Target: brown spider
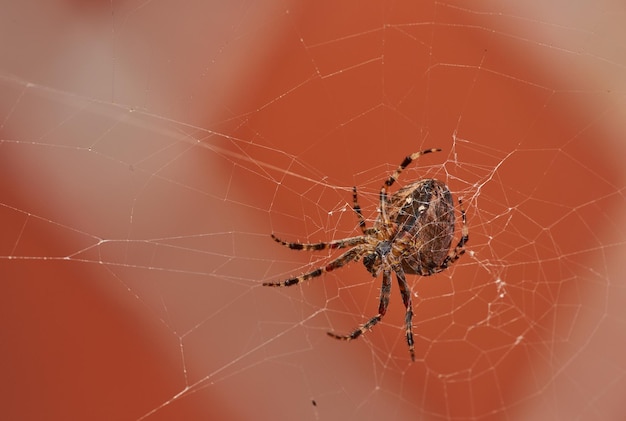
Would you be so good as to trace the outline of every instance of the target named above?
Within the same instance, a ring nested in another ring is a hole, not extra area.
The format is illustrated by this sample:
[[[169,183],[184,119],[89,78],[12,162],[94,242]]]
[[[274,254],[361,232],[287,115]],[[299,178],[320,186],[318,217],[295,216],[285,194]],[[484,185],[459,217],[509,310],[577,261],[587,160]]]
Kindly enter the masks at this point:
[[[348,341],[357,338],[378,323],[386,313],[391,290],[391,272],[395,272],[405,308],[406,337],[412,361],[415,361],[412,322],[413,315],[410,290],[404,274],[427,276],[443,271],[456,261],[465,251],[465,245],[469,239],[465,211],[460,198],[459,203],[462,222],[461,238],[454,249],[450,250],[455,228],[454,206],[451,193],[444,183],[435,179],[422,179],[405,186],[388,198],[387,189],[391,187],[404,169],[421,155],[441,151],[441,149],[430,149],[407,156],[393,174],[382,185],[379,195],[379,215],[372,228],[367,228],[357,198],[357,189],[353,186],[353,208],[357,215],[362,235],[333,241],[307,244],[286,242],[271,234],[275,241],[293,250],[320,250],[353,247],[324,266],[281,282],[269,282],[262,285],[279,287],[295,285],[363,258],[363,263],[374,278],[382,271],[383,276],[378,313],[354,331],[346,335],[327,332],[330,337]]]

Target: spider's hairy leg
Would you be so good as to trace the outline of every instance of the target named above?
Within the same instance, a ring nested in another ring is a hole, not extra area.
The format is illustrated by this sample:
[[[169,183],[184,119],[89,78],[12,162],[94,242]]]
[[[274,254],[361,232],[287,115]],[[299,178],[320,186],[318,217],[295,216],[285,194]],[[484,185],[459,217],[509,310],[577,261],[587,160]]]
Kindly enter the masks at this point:
[[[278,243],[282,244],[282,245],[294,250],[316,250],[333,249],[351,247],[356,245],[365,243],[365,240],[363,236],[358,236],[327,242],[313,243],[309,243],[287,242],[280,239],[273,234],[271,234],[272,239]]]
[[[281,282],[266,282],[262,284],[263,286],[282,287],[295,285],[313,278],[321,276],[324,273],[332,271],[360,258],[362,254],[362,248],[358,246],[347,251],[330,262],[325,266],[319,268],[299,276],[291,278]]]
[[[469,230],[467,226],[466,217],[466,213],[462,203],[461,199],[458,200],[459,203],[462,221],[461,237],[459,241],[455,247],[448,254],[438,269],[434,273],[441,271],[445,269],[458,260],[465,252],[465,246],[469,240]]]
[[[383,278],[378,313],[364,324],[349,334],[345,335],[341,335],[331,332],[327,332],[328,335],[336,339],[349,341],[357,338],[370,329],[380,321],[385,314],[388,307],[391,288],[391,272],[386,268],[383,272]]]
[[[437,152],[441,151],[443,149],[437,148],[430,149],[414,153],[409,156],[406,156],[400,165],[390,177],[386,180],[381,188],[379,196],[380,200],[380,205],[381,219],[386,226],[389,222],[386,213],[387,189],[391,187],[399,177],[403,170],[414,161],[418,159],[422,155],[430,153]]]
[[[415,362],[414,343],[412,328],[412,320],[413,314],[410,290],[406,281],[405,275],[402,267],[399,265],[394,268],[399,286],[400,291],[406,311],[405,319],[406,331],[406,338],[409,349],[411,360]]]
[[[367,234],[367,230],[365,220],[364,220],[360,206],[358,203],[357,194],[357,187],[353,185],[353,209],[356,213],[359,221],[359,225],[363,234]]]

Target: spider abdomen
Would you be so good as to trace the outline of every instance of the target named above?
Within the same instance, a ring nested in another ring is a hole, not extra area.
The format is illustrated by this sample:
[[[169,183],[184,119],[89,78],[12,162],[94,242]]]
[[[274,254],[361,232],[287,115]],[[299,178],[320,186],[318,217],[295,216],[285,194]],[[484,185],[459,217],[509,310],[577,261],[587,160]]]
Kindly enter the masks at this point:
[[[435,179],[423,179],[406,186],[393,195],[387,209],[390,219],[396,223],[398,231],[396,244],[403,251],[400,257],[400,261],[405,272],[410,274],[429,275],[437,271],[448,254],[454,234],[455,222],[454,205],[451,194],[445,183]]]

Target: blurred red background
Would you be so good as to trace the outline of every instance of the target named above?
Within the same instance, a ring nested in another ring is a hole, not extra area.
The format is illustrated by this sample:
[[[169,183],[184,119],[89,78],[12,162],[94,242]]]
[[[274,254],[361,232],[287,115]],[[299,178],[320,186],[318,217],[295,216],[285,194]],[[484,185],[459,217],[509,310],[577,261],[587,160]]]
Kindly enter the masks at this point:
[[[624,242],[623,105],[623,54],[609,42],[621,28],[615,15],[582,9],[486,2],[481,10],[451,3],[371,2],[271,2],[221,6],[123,2],[107,3],[59,2],[30,8],[28,3],[3,4],[0,124],[0,279],[7,288],[2,299],[2,393],[6,419],[373,419],[387,416],[396,419],[616,419],[623,414],[624,358]],[[445,151],[425,157],[404,173],[400,182],[426,176],[442,178],[466,204],[470,231],[469,251],[453,268],[435,277],[410,280],[414,294],[417,363],[410,364],[401,329],[404,312],[395,283],[388,315],[365,339],[346,344],[328,339],[325,330],[348,331],[375,313],[380,279],[372,281],[357,264],[304,286],[281,290],[260,288],[260,282],[292,276],[326,260],[327,255],[296,254],[271,242],[270,231],[290,240],[317,241],[355,235],[356,219],[349,208],[351,185],[358,185],[366,218],[375,219],[378,187],[406,154],[434,146]]]

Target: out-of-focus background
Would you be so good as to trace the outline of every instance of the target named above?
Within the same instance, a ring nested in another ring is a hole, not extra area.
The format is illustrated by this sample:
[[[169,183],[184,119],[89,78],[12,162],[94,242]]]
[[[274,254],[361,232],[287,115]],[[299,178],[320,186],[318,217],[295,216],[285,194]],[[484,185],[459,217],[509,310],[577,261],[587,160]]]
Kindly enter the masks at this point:
[[[624,414],[623,390],[626,386],[625,172],[626,51],[623,47],[625,8],[616,2],[485,1],[475,5],[460,1],[238,2],[102,1],[0,2],[0,245],[1,419],[14,420],[324,419],[521,420],[620,419]],[[329,339],[325,331],[348,332],[376,313],[380,284],[358,263],[298,286],[281,289],[261,287],[262,282],[282,280],[324,264],[337,253],[294,252],[271,241],[270,232],[290,241],[321,241],[359,235],[357,220],[351,209],[351,186],[357,185],[368,225],[376,219],[379,186],[407,154],[436,146],[444,151],[422,157],[402,174],[397,186],[428,176],[443,179],[466,206],[470,236],[466,254],[450,269],[431,277],[409,276],[415,315],[416,362],[411,364],[404,338],[404,310],[395,280],[388,314],[374,330],[350,344]]]

